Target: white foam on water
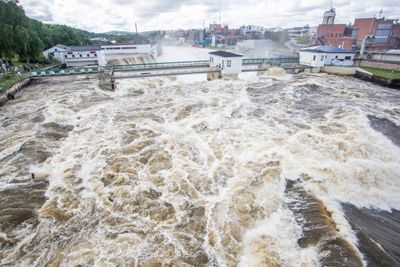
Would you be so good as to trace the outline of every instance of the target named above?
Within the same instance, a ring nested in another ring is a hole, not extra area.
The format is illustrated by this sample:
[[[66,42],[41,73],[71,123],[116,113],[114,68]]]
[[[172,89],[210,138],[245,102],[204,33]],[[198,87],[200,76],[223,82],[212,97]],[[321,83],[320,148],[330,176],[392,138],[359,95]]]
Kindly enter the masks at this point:
[[[240,258],[239,266],[269,266],[273,265],[288,266],[319,266],[319,260],[318,251],[316,247],[301,248],[296,242],[302,235],[301,227],[297,225],[290,211],[282,209],[278,209],[277,211],[269,216],[265,220],[258,222],[256,226],[245,234],[243,242],[243,253]]]
[[[20,150],[22,145],[23,145],[23,142],[19,143],[18,143],[5,149],[1,151],[0,152],[0,160],[4,159],[4,158],[13,154]]]
[[[383,135],[370,128],[366,116],[368,109],[381,114],[386,109],[397,108],[393,102],[371,106],[369,92],[384,89],[364,84],[357,90],[358,81],[319,75],[311,75],[283,81],[260,77],[255,80],[184,82],[170,77],[142,79],[120,80],[116,91],[100,93],[105,99],[91,103],[91,96],[98,96],[101,91],[81,89],[54,96],[49,93],[44,112],[45,121],[75,126],[73,130],[51,149],[51,156],[43,165],[32,166],[30,170],[49,180],[48,200],[39,212],[39,226],[33,230],[26,228],[25,239],[19,239],[18,248],[6,255],[0,263],[33,263],[40,256],[39,264],[59,258],[61,266],[74,265],[137,265],[159,261],[174,265],[196,265],[189,260],[196,256],[196,261],[223,266],[268,266],[274,264],[285,266],[318,266],[318,251],[315,247],[302,248],[296,243],[303,233],[285,204],[285,181],[301,179],[305,189],[323,201],[342,236],[354,245],[357,241],[340,208],[339,202],[349,202],[362,207],[373,206],[386,209],[400,208],[399,200],[394,197],[399,191],[399,149]],[[324,104],[330,105],[326,112],[306,109],[317,106],[317,103],[306,104],[320,94],[326,94]],[[32,258],[18,259],[18,249],[26,249],[29,243],[34,249]],[[308,94],[304,90],[316,90]]]

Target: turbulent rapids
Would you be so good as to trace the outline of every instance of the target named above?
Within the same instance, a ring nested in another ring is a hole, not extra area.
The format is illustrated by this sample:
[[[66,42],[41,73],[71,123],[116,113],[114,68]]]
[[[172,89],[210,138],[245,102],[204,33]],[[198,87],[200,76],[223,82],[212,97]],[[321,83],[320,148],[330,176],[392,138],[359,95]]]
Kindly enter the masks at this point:
[[[283,80],[262,76],[244,79],[188,82],[173,78],[121,80],[115,93],[101,90],[94,79],[79,78],[54,78],[35,82],[0,110],[0,265],[5,266],[317,266],[327,265],[356,266],[384,262],[389,266],[399,263],[398,237],[399,233],[400,185],[400,139],[398,133],[400,122],[400,92],[353,79],[326,75],[301,74]],[[386,225],[378,225],[379,220],[368,221],[371,216],[386,218]],[[359,212],[365,219],[358,222]],[[376,248],[364,245],[377,244]]]

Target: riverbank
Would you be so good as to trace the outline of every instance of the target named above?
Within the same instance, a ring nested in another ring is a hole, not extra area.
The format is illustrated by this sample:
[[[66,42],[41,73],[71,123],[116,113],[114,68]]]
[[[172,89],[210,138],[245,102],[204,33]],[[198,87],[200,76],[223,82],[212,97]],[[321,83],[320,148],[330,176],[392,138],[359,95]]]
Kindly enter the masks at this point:
[[[375,68],[363,67],[362,69],[358,68],[354,76],[355,77],[359,79],[382,85],[388,87],[398,89],[400,88],[400,72],[396,71],[391,71],[383,69]]]

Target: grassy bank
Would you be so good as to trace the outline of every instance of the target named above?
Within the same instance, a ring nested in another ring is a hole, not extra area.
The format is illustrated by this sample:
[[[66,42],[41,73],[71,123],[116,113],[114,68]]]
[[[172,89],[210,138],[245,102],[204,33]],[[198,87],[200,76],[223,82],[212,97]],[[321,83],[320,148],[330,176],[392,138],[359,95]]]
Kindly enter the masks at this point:
[[[378,76],[390,79],[400,79],[400,72],[398,71],[387,70],[383,69],[367,67],[361,67],[365,70]]]
[[[2,94],[5,92],[14,85],[26,78],[26,77],[30,75],[27,74],[23,74],[19,75],[12,75],[6,78],[0,78],[0,94]]]

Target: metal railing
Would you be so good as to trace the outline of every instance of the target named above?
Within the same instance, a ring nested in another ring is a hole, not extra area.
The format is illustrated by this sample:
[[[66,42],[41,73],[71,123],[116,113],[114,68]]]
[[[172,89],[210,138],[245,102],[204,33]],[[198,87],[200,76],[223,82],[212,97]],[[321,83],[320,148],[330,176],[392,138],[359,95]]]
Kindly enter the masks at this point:
[[[147,63],[139,64],[114,65],[100,66],[87,66],[83,67],[63,68],[55,68],[44,70],[35,70],[31,72],[32,77],[33,76],[74,75],[81,74],[100,73],[106,71],[112,70],[116,71],[145,70],[159,69],[178,68],[203,67],[210,67],[210,60],[198,60],[196,61],[186,61],[164,62]],[[280,57],[276,58],[248,58],[242,59],[242,65],[260,64],[264,64],[278,66],[283,63],[299,63],[299,57]]]
[[[66,75],[82,74],[93,73],[99,73],[102,69],[102,67],[94,66],[92,67],[85,67],[65,68],[55,68],[47,70],[33,70],[31,73],[32,76],[37,76]]]
[[[299,58],[297,57],[280,57],[276,58],[253,58],[243,59],[242,62],[243,65],[254,64],[262,64],[275,65],[279,65],[282,63],[297,63],[299,62]]]
[[[56,68],[48,70],[36,70],[32,71],[32,76],[70,75],[79,74],[96,73],[112,69],[117,71],[120,70],[145,70],[165,68],[173,68],[196,67],[200,67],[209,66],[209,60],[202,60],[200,61],[191,61],[169,62],[148,63],[138,64],[114,65],[86,67],[60,68],[56,69]]]
[[[200,60],[198,61],[187,61],[165,62],[147,63],[137,64],[117,65],[113,65],[105,66],[104,68],[108,69],[123,70],[145,70],[149,69],[168,68],[172,68],[191,67],[208,66],[210,61],[206,60]]]
[[[7,74],[1,73],[3,74],[0,78],[0,94],[4,93],[10,88],[14,85],[30,76],[30,73],[28,72],[24,72],[26,73],[5,73]]]

